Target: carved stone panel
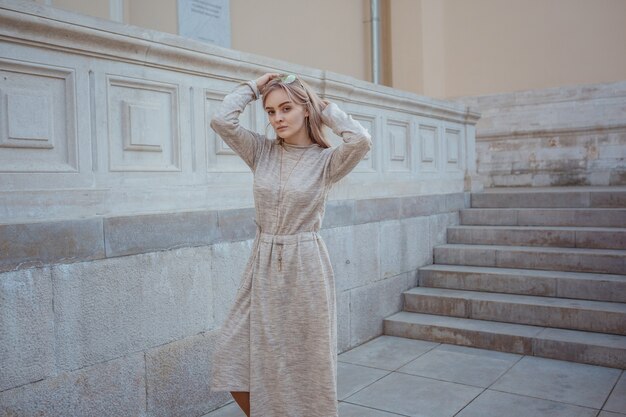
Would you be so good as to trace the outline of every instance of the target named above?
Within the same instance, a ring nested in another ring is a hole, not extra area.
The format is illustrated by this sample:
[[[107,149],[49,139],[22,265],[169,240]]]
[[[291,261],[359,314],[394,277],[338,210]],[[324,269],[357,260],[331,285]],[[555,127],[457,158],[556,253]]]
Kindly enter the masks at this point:
[[[439,128],[434,125],[419,124],[419,140],[420,166],[419,170],[422,172],[436,172],[438,169],[438,160],[439,148],[438,144]]]
[[[78,171],[75,115],[75,101],[74,72],[69,69],[5,60],[0,60],[0,172],[50,172],[57,173]]]
[[[411,168],[410,157],[410,133],[409,122],[398,120],[388,119],[386,126],[387,152],[387,171],[392,172],[409,172]]]
[[[446,128],[445,131],[446,167],[446,171],[455,171],[460,169],[460,164],[459,160],[461,141],[461,134],[460,130],[451,128]]]
[[[170,84],[129,78],[118,76],[107,76],[109,167],[110,171],[181,171],[180,156],[179,111],[178,86]]]
[[[374,143],[372,148],[359,163],[353,172],[376,172],[377,166],[373,153],[377,149],[376,131],[376,117],[368,115],[351,113],[353,119],[361,124],[370,134]]]

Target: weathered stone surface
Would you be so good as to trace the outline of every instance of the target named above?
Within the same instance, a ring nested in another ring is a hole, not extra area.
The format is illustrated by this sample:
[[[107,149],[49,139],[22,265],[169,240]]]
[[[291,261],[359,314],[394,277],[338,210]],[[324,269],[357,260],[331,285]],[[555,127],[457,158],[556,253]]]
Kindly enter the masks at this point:
[[[55,305],[55,324],[58,367],[65,369],[74,369],[165,343],[209,329],[213,324],[210,254],[208,248],[188,248],[91,262],[55,266],[52,271]]]
[[[496,390],[577,405],[591,408],[600,409],[611,391],[620,374],[620,370],[589,365],[532,357],[524,357],[490,388]]]
[[[429,216],[429,228],[430,250],[431,252],[433,247],[447,243],[447,231],[450,226],[459,225],[459,212],[452,212],[450,213],[445,213]]]
[[[507,393],[490,390],[486,390],[456,416],[461,417],[499,417],[507,415],[518,417],[535,417],[539,416],[562,417],[595,417],[598,410],[558,402],[539,399],[526,396]]]
[[[623,372],[620,378],[604,406],[604,409],[609,411],[620,412],[626,411],[626,374]]]
[[[221,326],[232,306],[237,291],[241,283],[246,265],[251,253],[253,241],[251,240],[236,242],[224,242],[210,246],[211,260],[211,269],[210,278],[212,286],[213,297],[212,301],[213,305],[214,323],[215,327]]]
[[[211,211],[197,211],[195,212],[186,212],[140,215],[105,218],[104,225],[107,257],[112,257],[172,249],[182,247],[210,245],[219,239],[217,212]]]
[[[403,311],[384,319],[384,334],[402,337],[481,348],[521,354],[532,354],[532,338],[544,329],[540,327],[506,323],[490,322],[461,318],[414,313]]]
[[[434,263],[441,264],[471,265],[478,266],[496,266],[496,248],[488,246],[466,245],[452,245],[446,244],[434,248]]]
[[[337,291],[343,291],[365,285],[380,279],[380,270],[379,261],[380,257],[379,236],[379,223],[373,223],[347,227],[342,227],[322,230],[321,234],[327,247],[336,279],[336,285]]]
[[[255,220],[255,214],[256,212],[254,208],[245,208],[241,209],[223,210],[217,212],[219,232],[219,241],[240,241],[254,238],[256,233],[257,227]]]
[[[102,230],[102,219],[94,218],[94,219],[54,221],[35,223],[7,224],[0,224],[0,272],[20,268],[45,265],[55,263],[65,263],[104,258],[104,238]]]
[[[169,416],[188,416],[201,415],[215,408],[232,397],[228,392],[210,392],[209,385],[212,366],[211,362],[218,332],[206,332],[148,350],[145,357],[146,363],[147,407],[148,415],[156,417]]]
[[[354,208],[355,212],[354,214],[355,224],[392,220],[400,218],[400,213],[401,201],[397,198],[381,198],[379,199],[356,200]]]
[[[126,416],[145,416],[146,399],[144,354],[140,352],[114,360],[83,368],[73,372],[64,372],[54,377],[6,391],[0,392],[0,416],[44,416],[48,417],[91,416],[113,417]]]
[[[381,278],[393,276],[416,269],[424,265],[432,263],[432,253],[429,244],[429,217],[418,217],[416,218],[405,219],[394,221],[388,221],[380,223],[380,258]]]
[[[404,365],[410,362],[436,347],[439,343],[383,335],[356,347],[338,357],[338,361],[391,371],[397,370]]]
[[[446,204],[447,198],[447,194],[437,194],[433,195],[413,196],[401,198],[400,205],[401,218],[427,216],[439,213],[446,212],[448,208]]]
[[[521,358],[519,355],[452,345],[440,345],[398,369],[399,372],[431,378],[438,380],[458,383],[487,388],[493,383]]]
[[[49,268],[38,268],[1,273],[0,276],[0,352],[0,391],[45,378],[54,375],[55,371],[54,344],[54,324],[52,290]]]
[[[548,296],[556,296],[558,272],[548,271],[538,271],[518,269],[494,268],[480,267],[461,265],[432,265],[419,269],[420,285],[425,287],[459,289],[479,291]]]
[[[333,201],[328,201],[325,209],[325,213],[322,228],[331,228],[345,226],[349,226],[354,224],[354,210],[355,200],[331,200]]]
[[[345,351],[351,347],[351,339],[350,335],[351,321],[351,316],[350,312],[351,308],[351,295],[350,291],[336,291],[337,313],[337,351],[340,353]]]
[[[401,310],[402,306],[402,292],[406,284],[406,274],[401,274],[369,285],[351,290],[351,346],[356,346],[364,342],[382,334],[383,330],[383,319],[388,316]]]
[[[446,382],[395,372],[384,377],[350,397],[350,402],[355,404],[362,405],[378,409],[383,409],[403,415],[416,415],[416,409],[421,415],[438,416],[451,416],[456,414],[482,392],[481,388]]]
[[[563,329],[553,329],[547,328],[537,335],[533,342],[533,351],[536,356],[558,359],[617,368],[626,368],[626,336],[585,332]]]
[[[342,400],[346,398],[388,374],[390,372],[369,367],[339,362],[337,365],[337,396],[338,400]]]

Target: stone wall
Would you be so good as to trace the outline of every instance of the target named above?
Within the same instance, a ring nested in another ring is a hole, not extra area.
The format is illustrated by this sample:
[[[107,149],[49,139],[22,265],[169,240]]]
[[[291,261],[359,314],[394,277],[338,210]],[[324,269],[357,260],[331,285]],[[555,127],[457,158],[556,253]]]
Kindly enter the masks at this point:
[[[458,100],[474,110],[481,112],[482,116],[476,127],[476,142],[477,170],[485,187],[516,186],[619,185],[626,185],[626,81],[614,83],[587,85],[495,95],[463,98]]]
[[[332,191],[322,231],[336,275],[338,311],[338,351],[344,351],[381,334],[383,318],[401,309],[401,291],[416,285],[416,270],[432,261],[432,246],[443,243],[447,225],[458,223],[458,211],[467,205],[469,191],[481,188],[475,173],[474,128],[478,115],[457,103],[435,100],[351,79],[345,76],[203,44],[179,37],[73,14],[27,1],[3,0],[0,9],[0,293],[0,416],[162,416],[199,416],[230,400],[229,394],[208,392],[215,337],[231,305],[255,234],[250,171],[207,125],[222,96],[238,83],[269,71],[297,73],[371,130],[374,143],[370,155]],[[267,123],[258,103],[242,114],[242,124],[263,132]]]
[[[39,229],[17,234],[15,225],[0,225],[0,238],[4,243],[16,236],[22,242],[35,235],[27,245],[15,246],[7,257],[3,251],[0,279],[0,333],[1,337],[0,416],[134,415],[163,416],[199,416],[230,400],[229,394],[209,392],[208,385],[216,334],[233,302],[252,243],[254,226],[252,210],[227,210],[218,212],[176,213],[107,219],[98,238],[88,241],[97,248],[85,252],[98,255],[80,259],[53,252],[59,241],[56,231],[66,236],[75,232],[78,239],[88,228],[67,221],[41,223]],[[445,243],[446,226],[458,224],[458,210],[467,206],[468,193],[330,202],[321,234],[328,247],[336,277],[338,313],[338,352],[344,351],[382,334],[382,319],[402,309],[401,292],[417,285],[417,268],[432,263],[433,246]],[[198,227],[208,240],[185,240],[185,231]],[[38,252],[48,254],[45,266],[26,268]]]

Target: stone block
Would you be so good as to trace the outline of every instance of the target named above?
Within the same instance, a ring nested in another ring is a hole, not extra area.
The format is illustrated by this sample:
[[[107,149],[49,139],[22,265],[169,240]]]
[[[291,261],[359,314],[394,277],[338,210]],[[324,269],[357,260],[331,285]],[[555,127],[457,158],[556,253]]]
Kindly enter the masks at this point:
[[[400,218],[400,214],[401,201],[397,198],[381,198],[377,199],[356,200],[354,208],[355,212],[354,213],[355,224],[358,224],[391,220]]]
[[[79,416],[117,417],[122,416],[145,416],[146,398],[144,353],[140,352],[118,359],[83,368],[73,372],[63,372],[54,377],[6,391],[0,392],[0,416],[37,416],[56,417]]]
[[[619,376],[621,370],[534,357],[524,357],[496,382],[490,387],[495,390],[592,408],[600,409],[606,400]]]
[[[504,416],[527,417],[547,416],[554,417],[596,417],[597,410],[554,401],[545,400],[507,393],[489,390],[486,390],[456,416],[461,417],[499,417]]]
[[[626,249],[626,230],[592,230],[590,231],[582,229],[575,232],[576,247],[583,248],[616,249]]]
[[[332,228],[344,226],[350,226],[354,224],[354,210],[355,200],[336,200],[327,202],[322,228]]]
[[[210,275],[213,289],[213,302],[214,326],[219,327],[226,318],[231,308],[237,291],[241,283],[247,262],[251,254],[253,241],[251,240],[236,242],[223,242],[211,246],[211,271]]]
[[[436,194],[432,195],[426,195],[403,197],[400,200],[400,208],[401,218],[406,218],[432,215],[446,211],[446,201],[447,195],[443,194]]]
[[[351,290],[351,346],[356,346],[375,337],[380,336],[383,330],[383,319],[388,316],[401,310],[402,308],[402,293],[406,284],[406,274],[401,274],[369,285]]]
[[[380,279],[380,270],[379,261],[380,257],[379,238],[379,223],[372,223],[346,227],[341,227],[321,230],[321,234],[326,244],[335,276],[337,291],[343,291],[368,284]]]
[[[380,223],[380,265],[382,278],[393,276],[416,269],[426,264],[432,263],[432,255],[429,244],[429,221],[428,217],[418,217],[393,221],[389,221]]]
[[[246,240],[254,238],[257,230],[257,226],[255,220],[256,216],[256,212],[254,208],[243,208],[241,209],[221,210],[217,212],[219,233],[218,235],[220,240],[225,242]]]
[[[439,264],[471,265],[478,266],[496,266],[496,249],[487,246],[469,245],[443,245],[434,248],[434,263]]]
[[[518,224],[518,211],[514,209],[477,209],[474,208],[470,209],[462,209],[460,212],[460,224],[467,225],[514,225]]]
[[[450,226],[458,225],[459,221],[459,212],[454,212],[452,213],[445,213],[429,216],[429,227],[430,245],[431,249],[436,246],[446,244],[447,242],[447,231]]]
[[[0,274],[0,370],[0,391],[6,390],[21,385],[43,379],[55,374],[54,339],[54,323],[51,280],[49,268],[40,268],[14,271]]]
[[[351,346],[350,328],[351,328],[350,322],[351,318],[350,309],[351,311],[351,295],[350,291],[336,291],[337,313],[337,351],[340,353],[348,350]]]
[[[212,365],[211,361],[217,338],[217,331],[197,334],[196,335],[148,350],[145,357],[146,362],[147,408],[148,415],[155,417],[174,416],[197,416],[207,412],[226,402],[232,396],[227,392],[210,392],[210,383]]]
[[[0,272],[21,268],[46,265],[51,263],[72,262],[104,258],[105,254],[102,227],[102,219],[95,218],[93,219],[43,222],[39,223],[0,224]]]
[[[471,313],[471,305],[470,301],[461,295],[456,295],[453,291],[442,289],[419,287],[404,292],[404,311],[456,317],[470,317]]]
[[[54,267],[52,271],[55,305],[57,364],[61,369],[74,369],[114,358],[185,337],[211,328],[213,324],[210,253],[208,248],[189,248],[183,249],[59,266]]]
[[[458,211],[465,208],[465,197],[463,193],[455,193],[451,194],[445,194],[445,211],[447,212]]]
[[[533,353],[532,338],[544,329],[541,327],[484,321],[453,317],[414,313],[403,311],[387,318],[384,322],[384,333],[387,335],[467,346],[528,355]]]
[[[610,411],[619,412],[626,411],[626,374],[622,372],[620,379],[617,383],[607,401],[604,406],[604,409]]]
[[[157,214],[112,217],[104,219],[104,227],[106,243],[106,257],[113,257],[173,249],[182,247],[210,245],[219,239],[218,216],[216,211],[195,211],[191,212],[161,213]]]
[[[616,368],[626,369],[626,336],[586,332],[564,329],[546,328],[533,339],[533,354],[542,357]]]

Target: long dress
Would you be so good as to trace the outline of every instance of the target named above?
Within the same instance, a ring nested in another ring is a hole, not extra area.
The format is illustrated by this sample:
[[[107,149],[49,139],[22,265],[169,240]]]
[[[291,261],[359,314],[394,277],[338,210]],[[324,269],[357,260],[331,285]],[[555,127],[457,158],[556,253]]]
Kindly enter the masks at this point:
[[[323,148],[317,145],[299,146],[279,143],[239,126],[239,116],[249,102],[260,97],[255,82],[242,83],[225,97],[219,109],[211,120],[211,126],[251,169],[254,175],[253,189],[256,213],[257,232],[252,251],[231,309],[220,331],[213,358],[210,388],[214,391],[249,391],[251,417],[337,417],[336,359],[337,351],[335,282],[326,246],[319,234],[328,193],[332,185],[351,171],[371,148],[371,139],[367,130],[331,102],[322,113],[322,121],[343,139],[343,143],[334,148]]]

